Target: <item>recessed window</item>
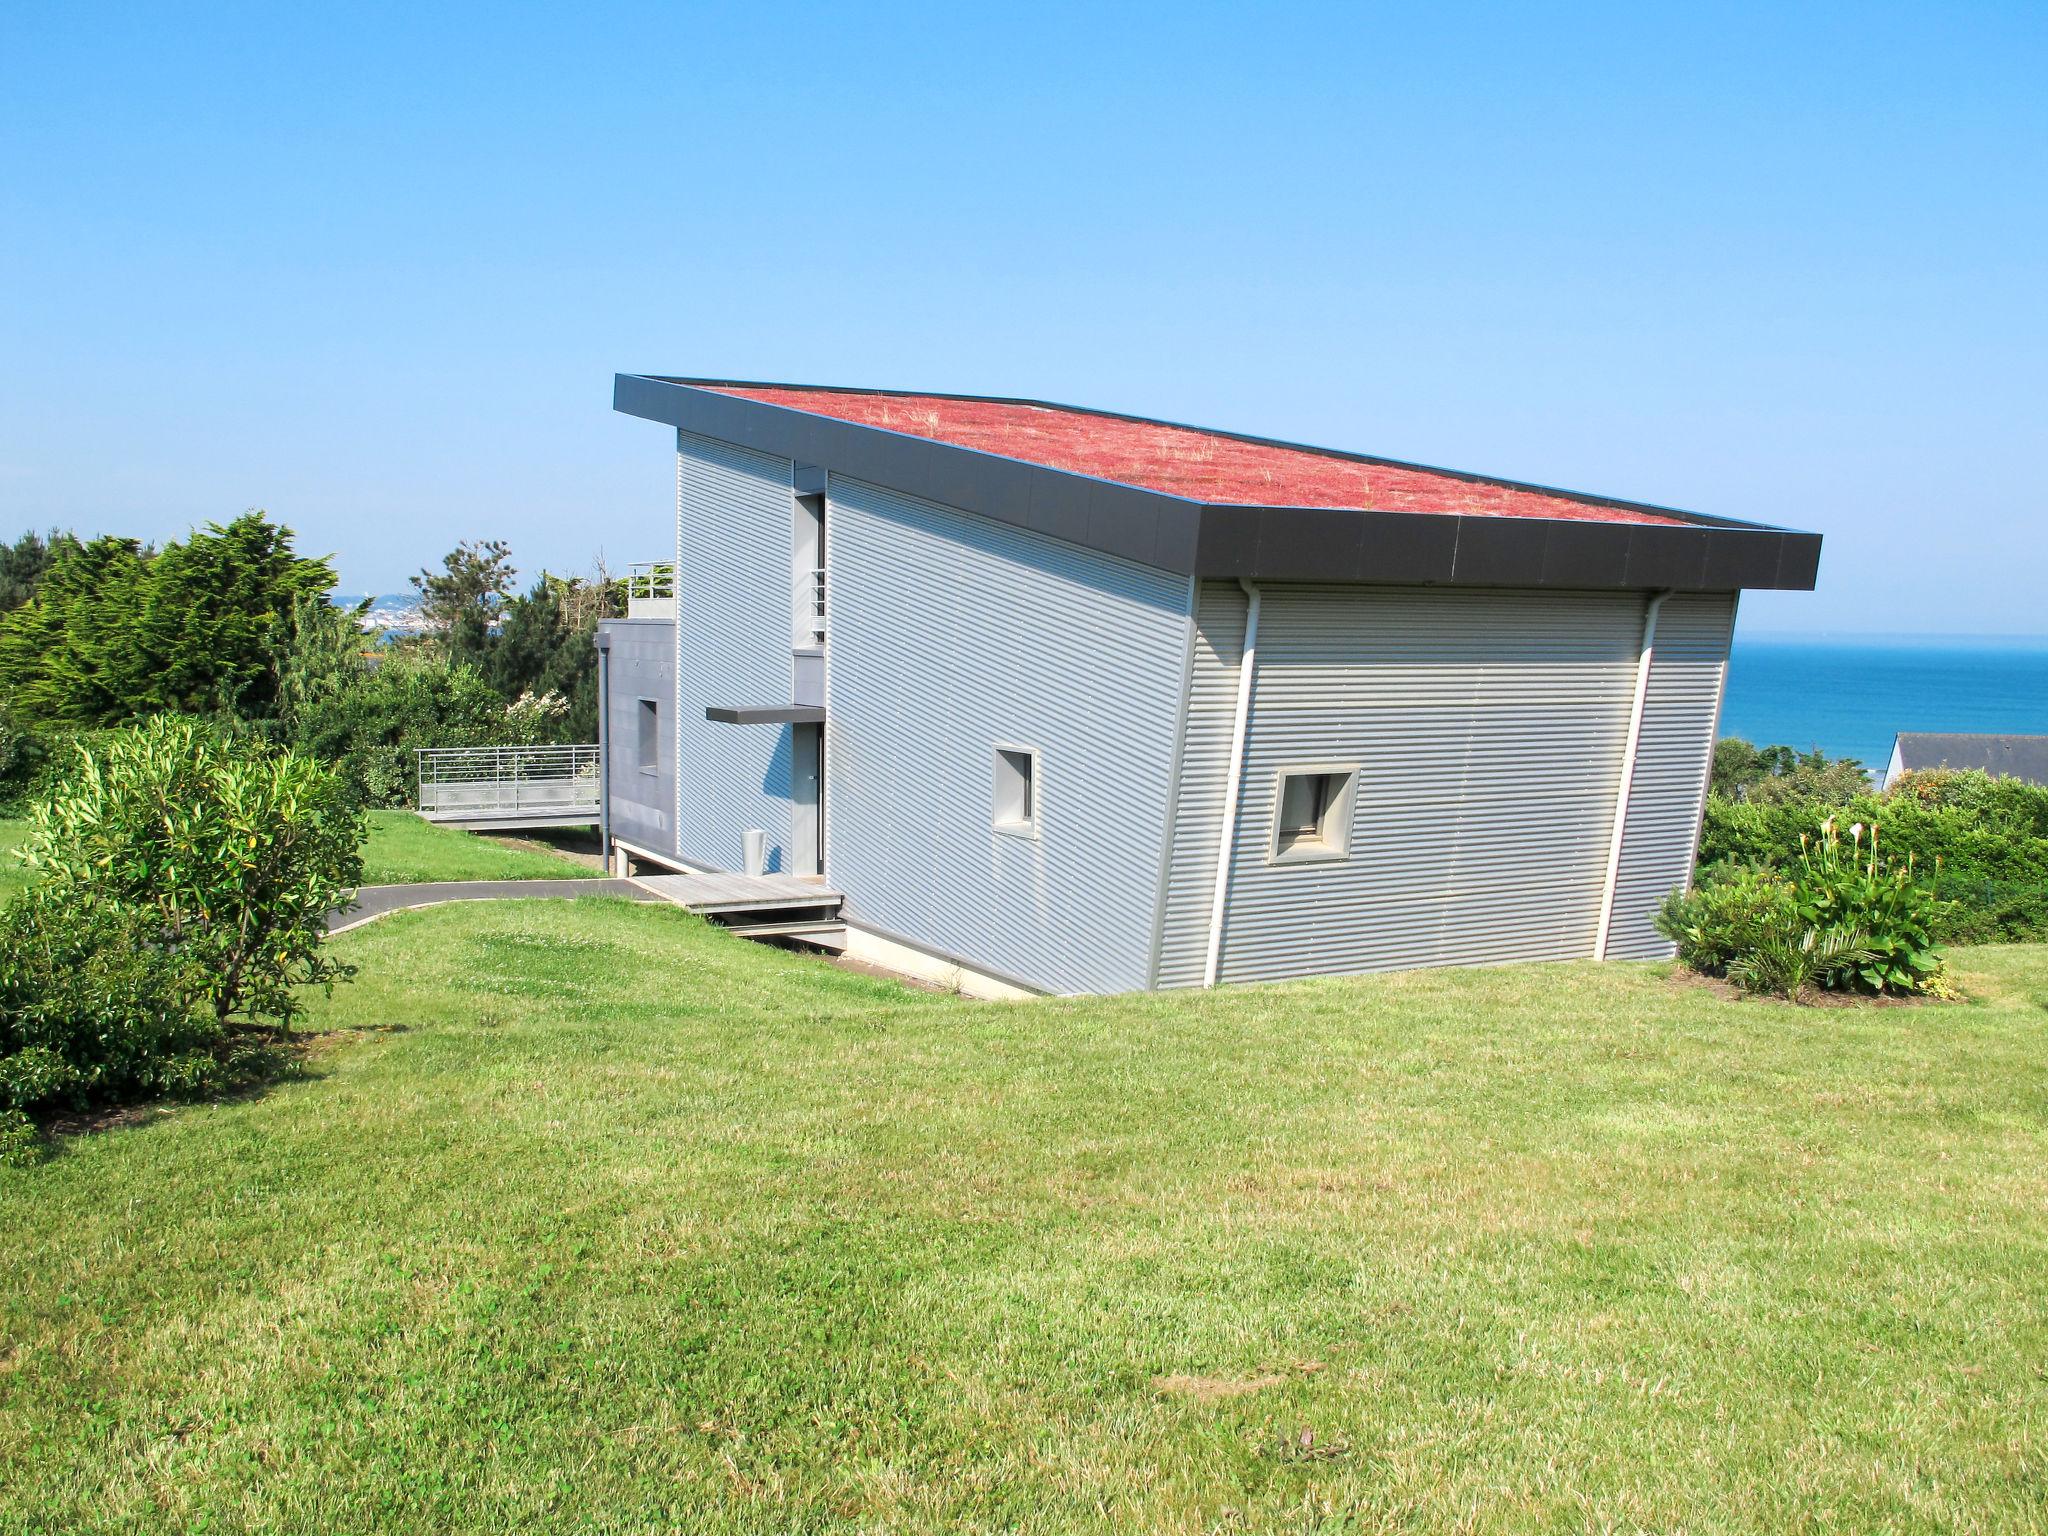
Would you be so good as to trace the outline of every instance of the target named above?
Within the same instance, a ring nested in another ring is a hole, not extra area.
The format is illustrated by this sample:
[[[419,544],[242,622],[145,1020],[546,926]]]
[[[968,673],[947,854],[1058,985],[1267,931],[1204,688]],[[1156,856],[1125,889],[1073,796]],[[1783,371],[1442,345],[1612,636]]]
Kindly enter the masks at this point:
[[[1034,836],[1037,830],[1038,798],[1036,780],[1037,752],[1028,748],[999,746],[994,751],[993,823],[998,830]]]
[[[1348,855],[1356,767],[1316,765],[1280,771],[1277,783],[1272,857],[1277,860],[1340,859]]]
[[[640,699],[637,720],[637,763],[641,773],[658,774],[660,758],[659,712],[657,700]]]

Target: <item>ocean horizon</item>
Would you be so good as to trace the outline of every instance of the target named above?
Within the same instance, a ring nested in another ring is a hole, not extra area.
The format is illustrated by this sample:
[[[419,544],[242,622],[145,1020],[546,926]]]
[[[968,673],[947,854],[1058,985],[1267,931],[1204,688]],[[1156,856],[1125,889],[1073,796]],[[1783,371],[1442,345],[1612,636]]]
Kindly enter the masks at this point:
[[[1896,733],[1930,731],[2048,734],[2048,636],[1744,633],[1738,631],[1731,655],[1719,735],[1857,758],[1867,768],[1881,770],[1888,761]]]

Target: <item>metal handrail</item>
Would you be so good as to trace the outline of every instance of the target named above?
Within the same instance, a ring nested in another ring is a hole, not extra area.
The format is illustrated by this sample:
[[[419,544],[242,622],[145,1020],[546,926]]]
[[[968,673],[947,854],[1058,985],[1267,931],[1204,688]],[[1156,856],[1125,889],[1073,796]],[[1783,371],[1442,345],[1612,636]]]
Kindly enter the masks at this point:
[[[826,571],[821,566],[798,572],[793,583],[792,608],[796,623],[796,633],[799,643],[819,645],[825,644],[827,604]]]
[[[425,813],[477,816],[597,813],[600,804],[599,749],[595,744],[417,749],[418,809]]]
[[[674,598],[675,594],[675,567],[673,561],[655,561],[651,562],[634,562],[628,566],[624,578],[628,599]]]

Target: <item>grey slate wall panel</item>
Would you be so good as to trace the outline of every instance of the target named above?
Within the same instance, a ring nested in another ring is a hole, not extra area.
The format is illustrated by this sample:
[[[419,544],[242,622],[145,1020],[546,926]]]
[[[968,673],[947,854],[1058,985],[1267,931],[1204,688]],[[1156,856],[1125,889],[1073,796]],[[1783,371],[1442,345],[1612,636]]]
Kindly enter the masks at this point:
[[[1247,597],[1233,582],[1203,582],[1198,588],[1182,762],[1176,794],[1173,839],[1156,985],[1162,987],[1198,986],[1203,978],[1214,879],[1245,629]]]
[[[1661,607],[1626,825],[1608,948],[1610,958],[1663,958],[1674,954],[1674,946],[1655,930],[1653,918],[1665,894],[1687,883],[1694,860],[1736,609],[1735,594],[1673,594]]]
[[[1585,956],[1593,947],[1641,635],[1641,594],[1501,590],[1276,586],[1264,588],[1254,698],[1223,948],[1222,980],[1255,981],[1318,974]],[[1324,763],[1359,765],[1349,858],[1335,863],[1276,863],[1269,860],[1278,776],[1282,767]]]
[[[678,855],[690,862],[733,871],[743,867],[742,832],[751,827],[767,832],[769,872],[783,869],[792,826],[788,794],[792,731],[787,724],[735,725],[706,721],[707,706],[785,704],[791,697],[791,577],[793,463],[752,450],[679,432],[677,518],[677,657]]]
[[[828,492],[827,873],[855,919],[1056,992],[1115,991],[1147,986],[1186,634],[1187,581],[1165,572],[834,475]],[[1023,838],[992,829],[994,748],[1000,743],[1037,749],[1040,836]]]
[[[674,735],[667,725],[674,709],[674,624],[642,620],[612,620],[603,626],[612,638],[609,668],[610,704],[606,726],[610,755],[611,828],[613,835],[656,853],[674,853]],[[663,715],[658,772],[648,775],[637,767],[636,750],[640,700],[654,699]]]

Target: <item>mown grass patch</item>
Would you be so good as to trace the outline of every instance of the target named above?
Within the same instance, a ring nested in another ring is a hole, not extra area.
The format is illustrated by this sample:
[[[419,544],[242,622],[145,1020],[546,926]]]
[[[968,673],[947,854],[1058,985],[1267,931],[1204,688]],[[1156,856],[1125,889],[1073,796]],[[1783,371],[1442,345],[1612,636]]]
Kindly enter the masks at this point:
[[[733,939],[673,909],[586,902],[495,904],[401,914],[336,941],[363,971],[309,1022],[360,1035],[269,1095],[73,1141],[53,1163],[0,1181],[0,1528],[550,1530],[2008,1529],[2042,1524],[2048,1239],[2048,949],[1962,952],[1968,1007],[1801,1010],[1673,986],[1659,967],[1583,965],[1434,973],[1178,996],[985,1005],[911,990]]]
[[[443,881],[596,877],[602,871],[535,846],[518,846],[500,838],[433,824],[408,811],[383,810],[369,812],[369,837],[364,850],[364,883],[369,885]]]

